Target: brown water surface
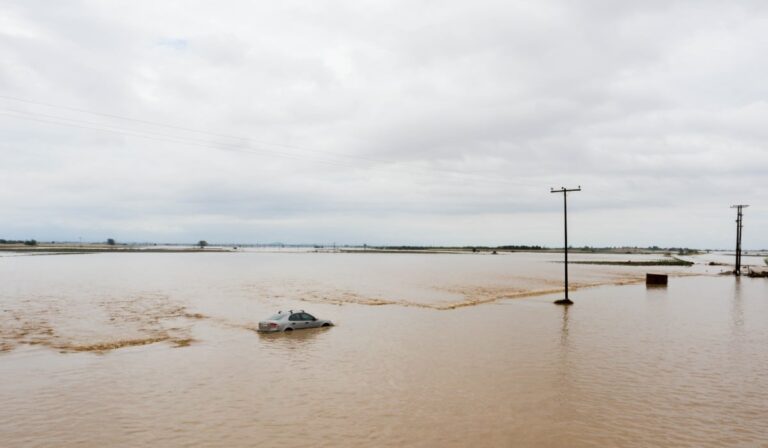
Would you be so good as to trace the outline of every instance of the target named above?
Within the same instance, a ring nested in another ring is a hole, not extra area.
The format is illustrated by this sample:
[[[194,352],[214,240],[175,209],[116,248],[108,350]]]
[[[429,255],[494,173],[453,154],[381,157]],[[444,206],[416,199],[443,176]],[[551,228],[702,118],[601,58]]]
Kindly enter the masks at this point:
[[[717,269],[700,264],[690,268],[572,265],[575,307],[555,307],[563,266],[552,254],[468,255],[265,253],[208,254],[105,254],[0,258],[0,446],[13,446],[306,446],[766,446],[768,438],[768,280],[717,276]],[[300,308],[337,322],[336,328],[261,336],[253,331],[258,321],[279,309]],[[668,287],[647,289],[641,282],[645,271],[672,273]],[[657,259],[653,256],[576,255],[575,259]]]

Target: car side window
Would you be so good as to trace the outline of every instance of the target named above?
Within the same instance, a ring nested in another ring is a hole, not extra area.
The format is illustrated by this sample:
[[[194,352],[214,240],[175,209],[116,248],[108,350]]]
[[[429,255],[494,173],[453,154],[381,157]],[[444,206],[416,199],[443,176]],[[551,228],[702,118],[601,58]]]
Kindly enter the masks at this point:
[[[294,313],[296,314],[291,314],[289,318],[290,321],[298,321],[302,320],[301,315],[301,313]]]
[[[302,316],[302,318],[303,320],[312,321],[316,320],[313,316],[307,313],[303,313]]]

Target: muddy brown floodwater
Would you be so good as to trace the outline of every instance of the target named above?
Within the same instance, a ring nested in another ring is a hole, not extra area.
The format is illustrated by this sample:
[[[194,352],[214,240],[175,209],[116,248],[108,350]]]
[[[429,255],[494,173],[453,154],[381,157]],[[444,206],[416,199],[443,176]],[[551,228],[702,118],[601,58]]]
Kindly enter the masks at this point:
[[[571,266],[573,308],[556,307],[551,301],[560,297],[562,266],[555,254],[369,254],[241,252],[184,254],[142,253],[0,257],[0,447],[270,446],[550,446],[697,447],[768,446],[768,280],[716,275],[723,266],[706,266],[713,256],[686,257],[698,263],[691,267]],[[337,327],[273,335],[255,334],[256,322],[280,309],[302,309],[337,322]],[[667,288],[648,288],[641,282],[646,271],[671,274]],[[645,260],[659,257],[632,255],[574,255],[574,260]]]

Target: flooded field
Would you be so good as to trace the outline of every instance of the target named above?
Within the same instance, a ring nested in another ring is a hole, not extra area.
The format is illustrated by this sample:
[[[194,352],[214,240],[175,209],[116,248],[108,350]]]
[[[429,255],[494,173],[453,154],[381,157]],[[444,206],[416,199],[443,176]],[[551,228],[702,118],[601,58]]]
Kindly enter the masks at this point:
[[[709,266],[708,262],[730,262],[728,256],[708,255],[681,258],[697,263],[692,266],[615,266],[580,264],[571,266],[573,308],[551,305],[561,295],[562,264],[557,254],[381,254],[236,252],[175,254],[1,255],[0,260],[0,432],[1,446],[308,446],[766,446],[768,435],[768,280],[716,275],[729,266]],[[337,323],[337,327],[274,335],[254,333],[258,321],[280,309],[302,309]],[[577,255],[572,260],[658,260],[658,255]],[[647,288],[642,282],[647,271],[671,274],[668,288]],[[762,263],[762,259],[745,257],[744,263]]]

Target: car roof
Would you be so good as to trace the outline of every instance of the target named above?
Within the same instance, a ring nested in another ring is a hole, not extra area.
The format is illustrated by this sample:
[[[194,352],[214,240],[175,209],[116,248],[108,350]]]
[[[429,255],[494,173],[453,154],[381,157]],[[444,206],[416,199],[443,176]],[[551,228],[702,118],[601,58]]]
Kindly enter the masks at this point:
[[[310,314],[303,310],[289,310],[285,312],[284,312],[281,310],[274,314],[284,314],[289,315],[301,313],[305,313]]]

